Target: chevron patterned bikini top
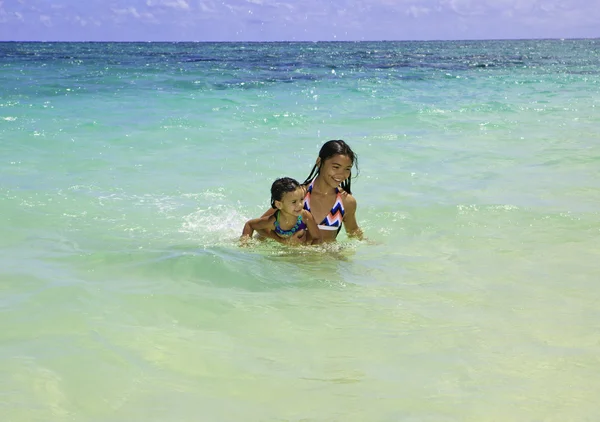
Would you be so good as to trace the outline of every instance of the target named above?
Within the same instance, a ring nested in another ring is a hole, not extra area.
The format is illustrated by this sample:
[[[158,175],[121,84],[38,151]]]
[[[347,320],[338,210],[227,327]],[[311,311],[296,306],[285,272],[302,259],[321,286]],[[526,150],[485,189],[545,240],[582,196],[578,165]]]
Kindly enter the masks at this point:
[[[342,199],[342,194],[339,188],[336,188],[336,199],[331,210],[325,217],[322,222],[317,227],[322,230],[337,230],[341,229],[345,212]],[[310,212],[310,200],[314,182],[314,179],[308,187],[306,195],[304,199],[304,209]]]

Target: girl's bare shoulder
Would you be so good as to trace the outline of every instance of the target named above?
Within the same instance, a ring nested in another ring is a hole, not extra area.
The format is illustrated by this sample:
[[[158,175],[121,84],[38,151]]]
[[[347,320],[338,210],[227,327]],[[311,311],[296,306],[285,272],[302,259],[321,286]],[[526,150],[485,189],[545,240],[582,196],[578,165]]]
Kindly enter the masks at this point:
[[[349,193],[341,188],[339,188],[340,193],[345,206],[348,204],[350,206],[356,206],[356,200],[353,195]]]

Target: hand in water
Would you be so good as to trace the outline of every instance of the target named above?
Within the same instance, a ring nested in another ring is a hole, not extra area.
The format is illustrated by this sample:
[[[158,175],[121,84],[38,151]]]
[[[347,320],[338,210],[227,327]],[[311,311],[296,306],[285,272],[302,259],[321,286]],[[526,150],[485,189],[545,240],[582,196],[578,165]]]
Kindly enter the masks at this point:
[[[288,238],[286,242],[290,245],[295,245],[304,244],[306,241],[306,232],[305,230],[301,230],[300,232],[295,233],[290,237]]]
[[[249,247],[252,242],[252,237],[247,235],[244,235],[240,237],[239,242],[241,247]]]

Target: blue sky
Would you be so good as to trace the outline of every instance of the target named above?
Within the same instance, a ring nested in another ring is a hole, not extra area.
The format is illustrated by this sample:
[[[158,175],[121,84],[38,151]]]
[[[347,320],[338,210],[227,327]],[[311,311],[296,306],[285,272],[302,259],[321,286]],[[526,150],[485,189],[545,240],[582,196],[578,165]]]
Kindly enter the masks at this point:
[[[502,39],[507,38],[579,38],[600,37],[600,0],[329,0],[19,0],[0,0],[0,40],[83,41],[201,41],[352,40]]]

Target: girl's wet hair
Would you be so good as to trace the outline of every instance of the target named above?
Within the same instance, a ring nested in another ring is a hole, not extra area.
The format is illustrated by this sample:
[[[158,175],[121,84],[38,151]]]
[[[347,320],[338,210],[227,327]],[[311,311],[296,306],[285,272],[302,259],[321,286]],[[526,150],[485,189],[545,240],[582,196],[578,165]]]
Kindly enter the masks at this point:
[[[358,173],[358,157],[352,150],[349,145],[342,140],[330,140],[323,145],[319,153],[320,161],[320,165],[315,164],[309,175],[302,185],[306,185],[312,182],[320,173],[320,166],[328,159],[336,155],[343,155],[348,156],[351,160],[353,165],[355,165]],[[352,172],[350,176],[340,184],[341,188],[348,193],[351,194],[351,184]]]
[[[274,181],[271,187],[271,204],[272,208],[276,208],[275,201],[281,201],[285,193],[293,192],[297,190],[300,186],[299,182],[292,178],[286,177],[282,177],[284,178],[279,178]]]

